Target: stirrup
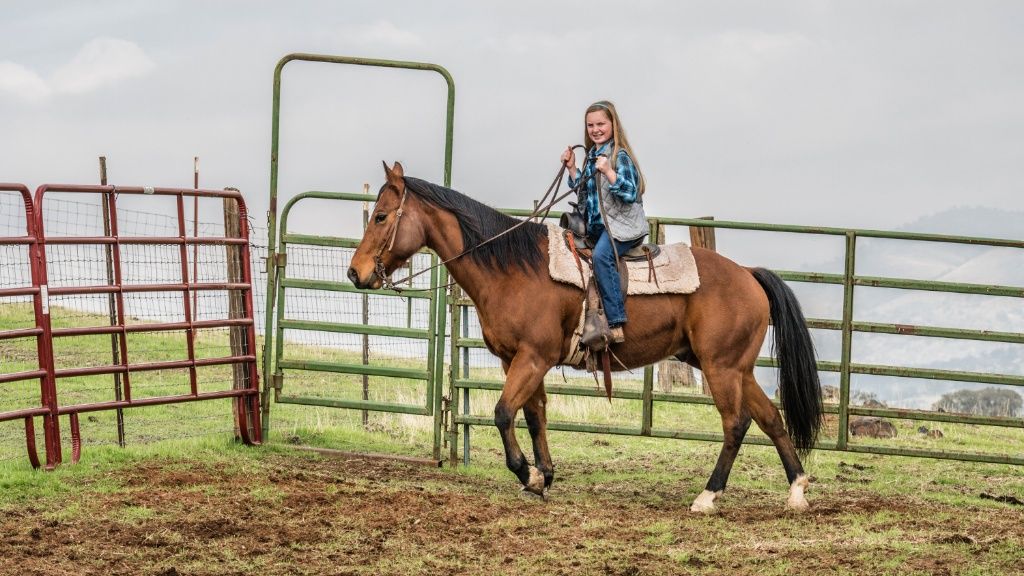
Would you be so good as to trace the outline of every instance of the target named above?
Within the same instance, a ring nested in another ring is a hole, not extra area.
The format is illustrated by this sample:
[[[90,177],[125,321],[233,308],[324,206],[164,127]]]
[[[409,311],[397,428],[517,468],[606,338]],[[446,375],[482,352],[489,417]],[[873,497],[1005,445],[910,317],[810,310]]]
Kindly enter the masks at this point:
[[[618,326],[610,328],[610,341],[613,343],[621,343],[625,341],[625,338],[622,326]]]

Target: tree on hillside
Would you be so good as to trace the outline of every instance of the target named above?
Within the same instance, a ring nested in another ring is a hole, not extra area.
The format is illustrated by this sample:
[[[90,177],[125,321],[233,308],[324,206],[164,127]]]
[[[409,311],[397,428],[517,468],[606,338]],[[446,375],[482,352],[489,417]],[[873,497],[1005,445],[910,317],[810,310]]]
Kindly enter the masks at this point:
[[[1004,417],[1016,417],[1022,414],[1022,407],[1024,407],[1024,399],[1016,391],[994,387],[990,387],[978,390],[961,389],[944,395],[932,405],[932,410],[974,415]]]
[[[850,404],[873,408],[883,408],[887,407],[887,404],[879,399],[876,393],[862,390],[851,391],[850,400]]]

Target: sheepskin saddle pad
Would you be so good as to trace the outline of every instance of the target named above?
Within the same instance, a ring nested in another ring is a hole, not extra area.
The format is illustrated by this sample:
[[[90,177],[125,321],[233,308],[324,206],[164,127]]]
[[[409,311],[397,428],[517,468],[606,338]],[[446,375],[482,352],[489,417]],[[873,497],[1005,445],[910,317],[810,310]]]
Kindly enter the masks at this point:
[[[627,294],[634,295],[669,293],[686,294],[696,291],[700,284],[698,271],[690,247],[682,243],[661,246],[660,252],[653,259],[653,275],[648,261],[632,261],[626,263],[629,274]],[[565,230],[555,225],[548,225],[549,253],[549,273],[554,280],[584,289],[582,278],[590,278],[591,272],[589,264],[581,259],[583,269],[582,277],[575,257],[565,240]]]

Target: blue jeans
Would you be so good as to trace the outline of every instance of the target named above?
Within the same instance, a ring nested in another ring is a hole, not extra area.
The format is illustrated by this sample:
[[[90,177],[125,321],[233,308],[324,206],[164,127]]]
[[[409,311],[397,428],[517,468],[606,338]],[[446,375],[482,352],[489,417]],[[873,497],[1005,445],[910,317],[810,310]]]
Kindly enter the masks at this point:
[[[614,252],[611,243],[612,239],[606,229],[602,232],[593,249],[593,267],[604,310],[610,327],[615,327],[623,324],[627,321],[624,304],[624,296],[622,290]],[[629,241],[624,241],[615,240],[616,249],[620,255],[641,243],[644,237]]]

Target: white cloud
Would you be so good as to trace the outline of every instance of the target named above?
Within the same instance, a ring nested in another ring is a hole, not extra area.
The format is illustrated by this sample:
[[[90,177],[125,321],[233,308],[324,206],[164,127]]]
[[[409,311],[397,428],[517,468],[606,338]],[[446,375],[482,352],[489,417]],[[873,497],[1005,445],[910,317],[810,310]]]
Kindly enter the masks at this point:
[[[6,92],[26,101],[35,101],[47,98],[51,91],[46,82],[35,72],[19,64],[7,61],[0,61],[0,93]]]
[[[411,31],[400,29],[391,22],[386,20],[380,20],[372,24],[358,28],[351,33],[354,42],[379,45],[410,46],[418,45],[422,43],[420,36]]]
[[[143,76],[155,67],[152,61],[137,44],[126,40],[106,37],[100,37],[87,42],[69,62],[55,71],[49,83],[54,91],[70,93],[85,93],[122,79]]]

